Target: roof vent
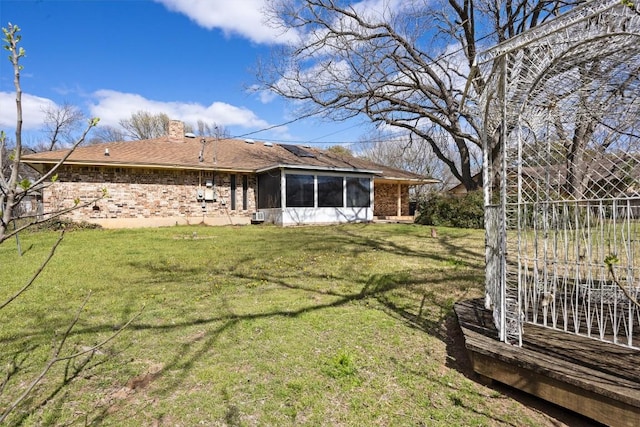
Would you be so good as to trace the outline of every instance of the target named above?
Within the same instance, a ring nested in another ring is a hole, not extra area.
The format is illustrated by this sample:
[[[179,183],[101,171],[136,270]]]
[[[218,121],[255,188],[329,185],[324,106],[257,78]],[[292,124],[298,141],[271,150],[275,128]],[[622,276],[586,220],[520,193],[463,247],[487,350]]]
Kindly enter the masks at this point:
[[[244,141],[249,144],[253,144],[256,142],[252,139],[245,139]]]
[[[104,155],[106,156],[110,156],[109,148],[105,148]]]
[[[188,132],[184,134],[185,137],[190,138],[194,138],[197,136],[194,133]]]
[[[264,142],[264,146],[268,147],[272,147],[274,145],[270,142]]]

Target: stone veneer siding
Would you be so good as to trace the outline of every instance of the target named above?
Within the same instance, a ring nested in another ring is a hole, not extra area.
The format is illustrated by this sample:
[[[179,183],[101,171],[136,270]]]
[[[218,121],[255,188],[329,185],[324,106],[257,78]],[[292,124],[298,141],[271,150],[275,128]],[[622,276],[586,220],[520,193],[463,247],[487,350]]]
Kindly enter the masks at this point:
[[[160,218],[191,217],[250,216],[256,209],[255,189],[256,185],[255,175],[248,175],[247,209],[243,210],[243,201],[242,174],[236,174],[236,210],[231,211],[230,192],[231,174],[205,171],[97,167],[64,166],[58,173],[58,180],[45,190],[43,200],[45,212],[74,206],[76,198],[85,203],[102,194],[102,188],[106,189],[107,195],[93,205],[74,210],[68,216],[73,220],[83,220],[88,221],[101,219]],[[205,189],[205,181],[213,178],[217,201],[197,201],[197,188]]]
[[[374,211],[374,216],[380,217],[393,216],[397,216],[397,208],[398,184],[375,184],[374,189],[374,196],[375,200]],[[408,216],[410,211],[409,206],[409,185],[401,185],[401,216]]]

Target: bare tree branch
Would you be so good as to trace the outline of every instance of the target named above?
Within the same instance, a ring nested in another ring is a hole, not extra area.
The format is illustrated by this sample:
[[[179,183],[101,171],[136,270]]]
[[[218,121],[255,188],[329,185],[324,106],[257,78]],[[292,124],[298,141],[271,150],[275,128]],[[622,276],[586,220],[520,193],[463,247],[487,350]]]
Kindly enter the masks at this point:
[[[51,248],[48,255],[41,264],[39,268],[35,271],[31,278],[25,283],[25,285],[12,296],[7,299],[4,303],[0,304],[0,310],[7,306],[30,288],[48,264],[53,257],[57,248],[63,239],[64,237],[64,230],[58,238]]]
[[[49,137],[48,145],[44,149],[51,151],[58,146],[64,144],[73,139],[72,134],[80,125],[84,118],[82,111],[76,107],[65,102],[62,106],[51,105],[44,108],[45,120],[43,130]]]
[[[377,9],[369,4],[339,2],[335,0],[270,0],[270,22],[299,35],[298,41],[275,51],[272,61],[261,64],[258,76],[263,88],[295,102],[304,114],[314,113],[333,120],[341,120],[364,115],[375,125],[401,129],[417,137],[415,141],[428,145],[433,153],[468,190],[479,187],[474,175],[478,168],[477,152],[481,147],[481,115],[477,113],[477,100],[485,85],[475,64],[478,51],[490,44],[511,37],[554,17],[560,11],[578,1],[521,0],[504,3],[487,0],[451,0],[391,2],[378,2]],[[448,138],[439,138],[445,132]]]
[[[6,50],[10,52],[10,58],[13,68],[16,97],[16,122],[15,145],[10,162],[7,168],[8,178],[4,173],[0,175],[0,243],[26,227],[22,227],[12,232],[8,231],[9,224],[16,219],[14,213],[16,208],[25,196],[40,190],[44,184],[52,179],[62,165],[76,148],[85,141],[88,134],[97,124],[100,119],[94,118],[90,119],[87,126],[66,154],[47,172],[42,175],[32,183],[27,179],[20,179],[20,163],[23,150],[22,139],[22,91],[20,81],[20,74],[22,67],[20,60],[25,54],[24,49],[18,46],[21,39],[20,27],[10,24],[7,28],[2,28]],[[58,118],[67,124],[57,126],[58,130],[67,128],[69,122],[62,118],[77,117],[71,108],[68,112],[62,112]],[[0,136],[0,148],[4,148],[6,137],[3,132]],[[5,150],[0,150],[4,156]],[[65,213],[53,213],[57,215]]]
[[[613,265],[618,263],[619,261],[616,255],[611,254],[606,257],[604,261],[608,272],[611,276],[618,289],[620,289],[628,300],[634,305],[640,309],[640,302],[635,298],[637,297],[633,295],[618,281]]]
[[[22,394],[15,399],[12,404],[7,407],[4,413],[0,415],[0,423],[2,423],[10,413],[14,411],[32,392],[35,387],[42,381],[54,365],[62,361],[70,360],[86,354],[93,353],[98,349],[103,347],[109,342],[113,340],[135,320],[139,317],[144,309],[144,307],[124,325],[108,337],[99,343],[87,349],[67,355],[62,356],[60,355],[72,330],[79,320],[80,316],[92,293],[89,293],[77,311],[74,318],[65,331],[57,345],[53,345],[52,355],[41,371],[29,384],[25,389]]]
[[[40,216],[24,215],[18,210],[18,206],[25,197],[36,193],[55,182],[57,172],[75,149],[84,142],[90,130],[97,125],[98,119],[90,119],[85,129],[60,161],[33,182],[20,174],[20,162],[23,149],[21,136],[22,130],[22,91],[20,83],[20,73],[22,69],[20,62],[25,53],[23,48],[18,46],[21,39],[19,27],[9,24],[8,28],[2,28],[6,50],[10,52],[9,58],[13,68],[16,97],[16,130],[14,146],[9,151],[5,133],[0,131],[0,159],[2,166],[0,177],[0,244],[24,230],[36,224],[65,215],[74,210],[91,204],[103,197],[106,192],[82,204],[79,197],[73,207],[58,209]],[[144,308],[124,325],[104,340],[88,349],[63,355],[63,349],[89,298],[89,293],[58,343],[54,343],[51,356],[38,375],[25,385],[19,396],[0,413],[0,424],[33,392],[35,387],[42,381],[56,363],[63,361],[69,361],[88,354],[92,357],[95,351],[115,338],[139,316]],[[50,144],[49,148],[53,148],[68,136],[79,116],[73,107],[63,106],[62,109],[49,111],[52,127]],[[64,236],[63,231],[44,260],[21,288],[0,305],[0,311],[23,295],[31,288],[54,256]],[[9,380],[17,371],[14,361],[6,369],[4,378],[0,384],[0,394],[4,391]],[[10,232],[8,224],[14,224],[14,229]]]

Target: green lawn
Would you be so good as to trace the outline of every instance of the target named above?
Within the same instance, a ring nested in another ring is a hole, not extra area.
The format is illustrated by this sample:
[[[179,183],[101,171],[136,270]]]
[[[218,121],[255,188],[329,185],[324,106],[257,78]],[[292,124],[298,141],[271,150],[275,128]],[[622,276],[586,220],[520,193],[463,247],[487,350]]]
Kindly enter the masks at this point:
[[[66,345],[66,354],[101,342],[142,309],[142,313],[125,331],[90,359],[58,364],[26,402],[10,417],[9,424],[36,425],[288,426],[443,426],[546,425],[546,417],[462,375],[462,354],[449,337],[454,331],[452,307],[456,300],[482,296],[484,243],[482,231],[439,228],[437,238],[432,238],[428,227],[389,224],[288,228],[266,226],[216,227],[192,226],[137,230],[87,230],[68,232],[55,257],[35,285],[18,300],[0,311],[0,362],[3,377],[8,366],[15,371],[0,397],[0,413],[46,363],[53,343],[69,325],[86,296],[91,295]],[[14,240],[0,246],[0,302],[18,290],[45,257],[58,234],[51,232],[21,234],[22,257],[18,256]]]

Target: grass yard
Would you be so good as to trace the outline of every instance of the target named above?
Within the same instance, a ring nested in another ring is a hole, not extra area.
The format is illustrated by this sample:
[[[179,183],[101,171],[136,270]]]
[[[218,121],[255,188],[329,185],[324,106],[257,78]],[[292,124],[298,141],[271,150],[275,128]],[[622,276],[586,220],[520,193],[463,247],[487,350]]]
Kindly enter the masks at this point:
[[[142,310],[132,325],[92,357],[57,364],[28,400],[10,416],[8,425],[225,426],[500,426],[558,426],[557,421],[494,389],[483,386],[465,376],[466,357],[452,338],[457,331],[451,308],[456,300],[482,296],[484,240],[482,230],[438,229],[438,238],[431,238],[430,228],[413,225],[382,224],[292,228],[264,226],[226,227],[191,226],[133,230],[85,230],[68,232],[52,261],[33,287],[16,301],[0,311],[0,367],[12,374],[0,397],[0,414],[40,371],[51,353],[52,342],[60,338],[86,297],[91,295],[65,346],[64,355],[98,344]],[[0,303],[17,291],[45,257],[58,234],[51,232],[24,233],[20,237],[24,255],[19,258],[14,240],[0,246]]]

